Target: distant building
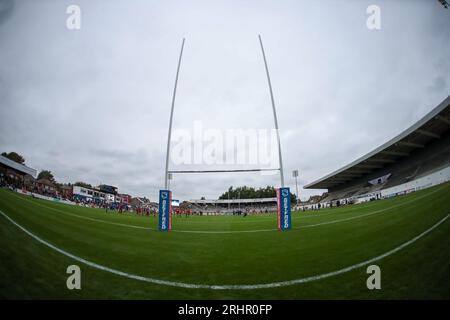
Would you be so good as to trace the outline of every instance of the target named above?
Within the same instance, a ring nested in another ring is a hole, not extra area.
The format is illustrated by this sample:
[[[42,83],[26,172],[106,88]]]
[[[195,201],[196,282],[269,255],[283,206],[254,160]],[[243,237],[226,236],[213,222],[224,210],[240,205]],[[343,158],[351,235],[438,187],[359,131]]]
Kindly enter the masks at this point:
[[[60,188],[60,192],[62,197],[66,199],[72,199],[73,193],[73,186],[69,184],[65,185],[61,185]]]
[[[38,179],[37,181],[36,179],[35,185],[37,192],[44,195],[55,196],[57,195],[57,191],[56,186],[53,182],[47,179]]]
[[[23,178],[23,182],[25,189],[29,191],[33,191],[35,188],[36,179],[32,176],[30,174],[26,174]]]
[[[22,187],[24,183],[24,176],[29,175],[32,177],[36,177],[37,171],[24,165],[11,160],[3,156],[0,156],[0,179],[7,183],[16,187]]]
[[[97,189],[93,188],[89,188],[80,186],[76,186],[74,185],[72,189],[73,199],[77,201],[88,202],[94,202],[99,203],[108,201],[107,200],[107,194],[104,193]]]
[[[133,207],[148,208],[152,207],[153,205],[153,204],[148,198],[144,197],[135,197],[131,199],[131,204]]]
[[[129,204],[131,201],[131,196],[125,194],[121,195],[117,194],[117,187],[106,185],[101,185],[94,188],[90,188],[79,186],[73,186],[73,196],[74,200],[81,201],[94,202],[98,204],[105,203],[122,203]]]
[[[129,205],[131,205],[132,199],[133,198],[129,195],[127,194],[118,194],[116,197],[115,202],[124,204]]]
[[[101,184],[103,185],[99,185],[97,188],[101,193],[105,194],[105,201],[109,203],[118,202],[116,199],[116,197],[118,193],[118,188],[110,185]]]
[[[117,195],[118,191],[118,188],[110,185],[107,185],[103,184],[96,187],[102,192]]]
[[[308,199],[307,203],[317,203],[321,201],[322,197],[322,195],[312,195],[314,196],[310,196],[309,201]]]

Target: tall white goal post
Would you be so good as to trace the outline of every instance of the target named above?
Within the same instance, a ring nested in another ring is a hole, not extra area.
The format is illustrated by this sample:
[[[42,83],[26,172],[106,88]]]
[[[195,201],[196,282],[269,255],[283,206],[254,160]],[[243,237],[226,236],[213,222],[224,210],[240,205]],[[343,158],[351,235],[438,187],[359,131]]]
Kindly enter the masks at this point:
[[[286,230],[291,228],[291,220],[290,215],[291,211],[290,202],[290,192],[289,188],[285,187],[284,180],[284,175],[282,158],[281,145],[277,115],[274,97],[266,56],[261,36],[258,35],[266,73],[270,96],[277,140],[279,164],[279,168],[270,169],[266,168],[219,170],[169,170],[170,146],[171,142],[173,119],[178,81],[185,42],[185,37],[182,41],[177,67],[173,92],[172,97],[168,131],[164,180],[164,190],[160,190],[159,205],[159,229],[162,231],[171,231],[171,202],[172,194],[168,187],[169,181],[173,173],[209,173],[232,172],[252,172],[271,171],[278,170],[280,174],[280,187],[277,191],[278,213],[278,228],[281,230]]]

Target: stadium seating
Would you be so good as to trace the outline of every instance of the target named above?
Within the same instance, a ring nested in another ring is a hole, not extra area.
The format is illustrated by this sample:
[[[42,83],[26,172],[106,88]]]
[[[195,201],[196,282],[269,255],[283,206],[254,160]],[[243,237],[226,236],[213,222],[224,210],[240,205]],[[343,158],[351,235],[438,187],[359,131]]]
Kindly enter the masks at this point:
[[[414,151],[408,156],[386,165],[382,168],[352,181],[346,184],[341,185],[337,188],[331,188],[327,197],[320,202],[326,203],[340,199],[356,197],[361,195],[368,194],[414,180],[444,168],[450,166],[450,131],[441,137],[428,144],[423,148]],[[367,182],[390,173],[391,175],[388,180],[383,184],[371,185]]]

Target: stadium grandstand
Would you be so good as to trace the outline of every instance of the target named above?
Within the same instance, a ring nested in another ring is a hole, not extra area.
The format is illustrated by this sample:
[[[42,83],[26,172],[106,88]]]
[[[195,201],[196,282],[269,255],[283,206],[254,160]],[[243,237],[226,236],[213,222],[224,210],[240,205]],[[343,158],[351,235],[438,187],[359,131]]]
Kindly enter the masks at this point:
[[[265,198],[243,199],[220,199],[216,200],[206,199],[195,199],[183,202],[181,207],[189,209],[195,214],[204,214],[208,215],[221,214],[240,214],[243,212],[250,213],[265,213],[277,211],[277,197],[273,198]]]
[[[402,194],[428,187],[450,180],[450,95],[421,119],[403,132],[379,147],[342,168],[331,173],[320,179],[306,185],[304,189],[328,189],[328,194],[319,201],[326,206],[330,206],[368,201]]]
[[[6,184],[15,187],[21,187],[26,179],[30,177],[33,179],[38,175],[36,170],[25,165],[16,162],[7,158],[7,157],[0,155],[0,184]]]

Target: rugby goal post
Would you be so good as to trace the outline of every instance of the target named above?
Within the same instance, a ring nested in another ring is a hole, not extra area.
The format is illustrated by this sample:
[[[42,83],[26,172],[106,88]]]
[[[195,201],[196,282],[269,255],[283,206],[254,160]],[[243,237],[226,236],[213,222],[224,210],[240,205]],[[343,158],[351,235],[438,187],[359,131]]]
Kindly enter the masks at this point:
[[[271,101],[278,148],[279,168],[270,169],[266,168],[219,170],[187,170],[169,171],[170,143],[171,145],[172,128],[174,111],[178,81],[181,64],[184,49],[185,39],[183,37],[178,61],[172,98],[168,132],[165,167],[164,182],[164,189],[159,192],[159,231],[170,231],[172,227],[171,224],[171,214],[172,216],[171,202],[172,194],[168,187],[169,175],[175,173],[179,174],[188,173],[205,173],[244,172],[279,171],[281,186],[277,190],[278,216],[278,230],[287,230],[291,228],[291,200],[289,187],[285,187],[280,137],[277,114],[271,81],[267,61],[261,36],[258,35],[266,73]]]

